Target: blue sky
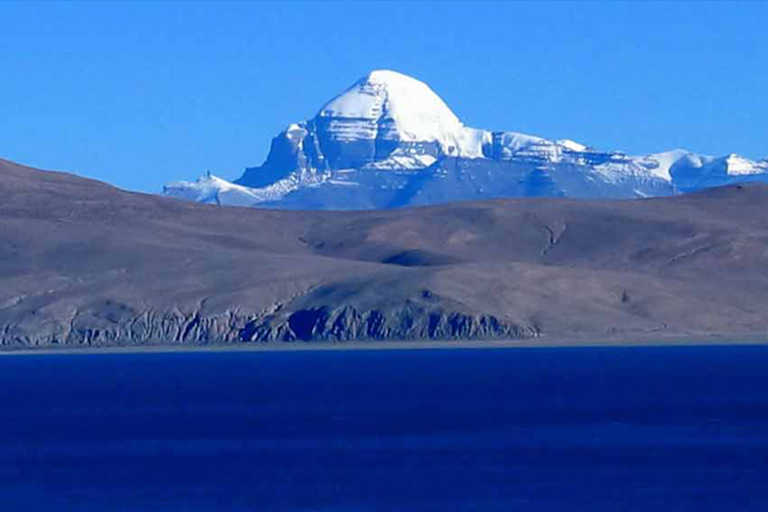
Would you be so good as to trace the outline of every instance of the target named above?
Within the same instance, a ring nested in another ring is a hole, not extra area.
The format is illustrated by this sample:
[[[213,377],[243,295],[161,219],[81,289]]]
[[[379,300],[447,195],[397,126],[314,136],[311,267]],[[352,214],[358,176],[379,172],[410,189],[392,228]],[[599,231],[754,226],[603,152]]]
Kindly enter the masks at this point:
[[[70,170],[132,189],[156,192],[164,182],[194,177],[209,169],[223,177],[236,178],[244,167],[261,164],[273,136],[287,124],[313,116],[322,104],[371,69],[392,68],[423,80],[441,95],[467,125],[491,129],[520,131],[553,138],[570,138],[602,148],[642,154],[680,147],[708,154],[740,153],[753,158],[768,156],[768,30],[767,2],[428,2],[96,2],[0,2],[0,11],[0,156],[39,167]]]

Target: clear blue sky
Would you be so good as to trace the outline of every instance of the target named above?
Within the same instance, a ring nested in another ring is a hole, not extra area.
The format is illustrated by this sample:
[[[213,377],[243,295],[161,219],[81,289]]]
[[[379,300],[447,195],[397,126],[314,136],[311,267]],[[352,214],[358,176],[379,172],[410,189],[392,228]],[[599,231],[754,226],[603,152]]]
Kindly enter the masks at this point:
[[[430,83],[468,126],[519,131],[555,138],[567,137],[605,149],[642,153],[682,147],[707,154],[739,153],[755,158],[768,156],[768,3],[760,2],[475,2],[261,2],[139,2],[0,2],[0,156],[39,167],[71,170],[135,190],[156,191],[167,181],[196,177],[207,169],[228,178],[238,177],[243,167],[261,164],[273,136],[287,124],[313,116],[324,102],[371,69],[391,68]]]

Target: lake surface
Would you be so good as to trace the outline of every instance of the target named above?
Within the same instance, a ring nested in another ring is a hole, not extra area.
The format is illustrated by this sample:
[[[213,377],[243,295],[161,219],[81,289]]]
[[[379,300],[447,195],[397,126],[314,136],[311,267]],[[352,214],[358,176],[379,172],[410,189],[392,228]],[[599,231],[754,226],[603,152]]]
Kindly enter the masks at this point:
[[[676,348],[491,349],[133,354],[13,356],[0,358],[0,511],[71,511],[474,511],[768,511],[768,347],[694,347]]]

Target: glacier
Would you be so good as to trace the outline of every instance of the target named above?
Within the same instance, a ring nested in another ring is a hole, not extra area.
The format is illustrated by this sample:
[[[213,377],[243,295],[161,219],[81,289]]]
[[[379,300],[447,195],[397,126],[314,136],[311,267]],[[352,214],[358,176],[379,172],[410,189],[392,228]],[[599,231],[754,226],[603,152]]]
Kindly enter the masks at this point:
[[[603,151],[569,139],[550,139],[521,133],[492,131],[465,126],[438,94],[423,82],[392,70],[373,70],[323,106],[312,119],[290,125],[273,139],[267,159],[261,166],[249,168],[234,183],[208,173],[196,180],[171,183],[162,188],[165,195],[187,200],[220,205],[296,209],[383,209],[458,201],[516,197],[635,198],[673,195],[743,181],[768,181],[768,160],[754,161],[735,154],[718,157],[697,154],[681,149],[635,157],[616,151]]]

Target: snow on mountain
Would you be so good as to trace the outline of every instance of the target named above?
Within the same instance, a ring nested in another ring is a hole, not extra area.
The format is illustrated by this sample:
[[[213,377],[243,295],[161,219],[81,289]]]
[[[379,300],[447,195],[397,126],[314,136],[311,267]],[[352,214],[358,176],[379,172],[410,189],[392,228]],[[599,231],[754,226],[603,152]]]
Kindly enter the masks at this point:
[[[443,150],[457,143],[457,136],[463,129],[462,123],[438,95],[422,82],[394,71],[378,70],[370,73],[354,84],[346,91],[323,106],[316,116],[323,120],[328,120],[329,130],[336,140],[377,139],[400,141],[423,141],[438,142]]]
[[[439,96],[423,82],[391,70],[376,70],[360,79],[348,89],[322,107],[316,117],[316,123],[323,124],[331,139],[338,141],[354,142],[364,140],[390,141],[401,145],[400,160],[409,153],[420,153],[405,143],[425,144],[436,143],[441,153],[450,157],[473,158],[485,158],[484,148],[492,144],[494,132],[466,127]],[[587,147],[570,140],[550,141],[538,137],[512,132],[499,132],[501,136],[499,144],[505,153],[510,155],[522,148],[536,144],[546,143],[552,147],[547,150],[555,152],[562,147],[570,151],[585,151]],[[417,168],[424,168],[422,159],[413,162]],[[373,162],[375,168],[388,168],[378,162]]]
[[[278,200],[287,194],[299,188],[302,184],[298,178],[291,177],[262,188],[251,188],[235,184],[208,172],[194,181],[180,181],[165,185],[163,191],[165,195],[202,203],[235,206],[254,206],[259,203]]]
[[[671,169],[681,161],[688,160],[692,166],[699,167],[703,165],[699,157],[683,149],[677,149],[675,150],[648,155],[647,157],[640,157],[640,161],[648,170],[649,174],[668,181],[672,181]]]
[[[588,150],[588,147],[572,140],[566,139],[558,139],[555,143],[570,151],[577,152],[584,152]]]
[[[721,159],[726,174],[730,176],[751,175],[768,172],[768,165],[764,162],[755,162],[735,154],[731,154]]]
[[[395,71],[377,70],[368,74],[325,104],[312,119],[290,125],[274,139],[267,159],[260,167],[249,168],[233,183],[208,174],[193,182],[176,182],[164,187],[164,194],[184,199],[217,204],[319,209],[382,208],[463,200],[534,195],[607,198],[625,198],[667,195],[743,180],[768,180],[768,160],[756,162],[734,154],[719,158],[695,154],[681,149],[648,155],[630,156],[617,152],[605,152],[568,139],[553,140],[515,132],[500,132],[466,127],[429,85]]]

